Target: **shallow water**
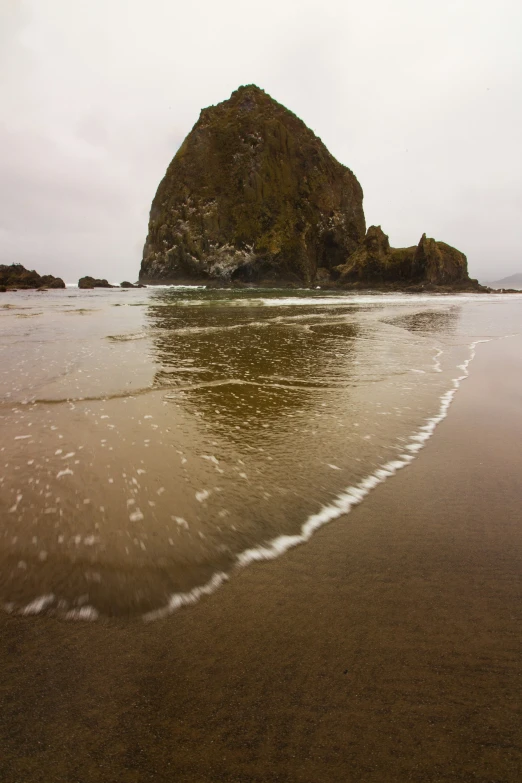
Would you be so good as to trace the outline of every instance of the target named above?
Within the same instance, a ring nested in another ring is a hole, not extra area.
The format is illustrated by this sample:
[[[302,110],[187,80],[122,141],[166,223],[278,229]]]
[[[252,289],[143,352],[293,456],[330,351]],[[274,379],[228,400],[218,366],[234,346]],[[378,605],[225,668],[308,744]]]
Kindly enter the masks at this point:
[[[280,556],[290,547],[305,542],[319,526],[346,512],[376,485],[410,462],[430,437],[469,370],[475,343],[520,332],[522,297],[491,295],[371,295],[318,291],[235,291],[194,289],[98,290],[86,292],[70,289],[48,293],[22,292],[0,295],[0,599],[7,611],[31,614],[46,612],[73,620],[122,615],[155,619],[214,590],[237,570],[255,560]]]

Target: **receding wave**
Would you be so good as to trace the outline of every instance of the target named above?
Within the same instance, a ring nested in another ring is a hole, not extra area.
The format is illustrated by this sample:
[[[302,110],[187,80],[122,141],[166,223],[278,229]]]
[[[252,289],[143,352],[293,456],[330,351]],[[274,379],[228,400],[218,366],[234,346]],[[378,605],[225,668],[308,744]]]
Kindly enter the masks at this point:
[[[385,463],[358,483],[348,487],[337,495],[331,503],[325,505],[316,513],[308,517],[303,524],[299,533],[292,535],[280,535],[268,542],[246,549],[237,555],[234,570],[239,570],[253,563],[275,559],[283,555],[290,549],[308,542],[316,530],[341,516],[349,513],[354,507],[362,502],[372,490],[412,462],[417,454],[431,437],[439,423],[446,417],[451,403],[461,383],[469,374],[469,366],[476,354],[476,345],[490,341],[484,338],[469,344],[470,355],[459,368],[463,373],[452,380],[451,387],[441,396],[438,414],[430,418],[412,435],[398,458]],[[173,594],[166,605],[143,615],[143,620],[148,622],[164,618],[173,613],[179,608],[195,603],[203,596],[213,594],[230,576],[222,572],[216,572],[209,581],[186,592]]]
[[[164,284],[156,284],[148,286],[148,290],[152,291],[157,290],[173,290],[171,291],[180,290],[204,290],[208,287],[205,285],[192,285],[188,284],[184,285]]]
[[[359,305],[364,305],[380,307],[384,304],[425,304],[437,299],[449,304],[457,304],[467,300],[484,301],[485,294],[410,294],[404,293],[386,294],[377,291],[373,293],[357,294],[352,293],[327,295],[255,297],[245,296],[235,298],[219,299],[181,299],[176,301],[176,305],[187,307],[214,307],[219,306],[234,307],[303,307],[334,306],[347,307]]]
[[[140,340],[148,338],[150,335],[145,332],[136,332],[138,333],[133,333],[113,335],[107,335],[106,339],[116,342],[123,342]]]

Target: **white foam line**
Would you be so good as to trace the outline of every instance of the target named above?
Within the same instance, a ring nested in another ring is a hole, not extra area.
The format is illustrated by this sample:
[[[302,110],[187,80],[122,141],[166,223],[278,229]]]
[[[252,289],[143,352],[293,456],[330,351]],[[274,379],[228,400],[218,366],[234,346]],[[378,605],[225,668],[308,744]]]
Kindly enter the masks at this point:
[[[380,306],[384,304],[427,303],[435,304],[441,301],[444,305],[459,303],[463,301],[493,301],[499,298],[494,294],[489,295],[481,293],[429,294],[410,294],[402,293],[389,294],[381,292],[376,292],[372,294],[356,294],[352,292],[320,295],[307,296],[263,297],[213,300],[205,299],[178,300],[176,304],[183,306],[213,306],[220,304],[236,307],[264,306],[269,307],[294,306],[351,306],[360,304]],[[510,295],[511,299],[517,295]],[[229,289],[216,289],[226,291]]]
[[[308,542],[316,530],[342,515],[350,512],[352,508],[362,502],[373,489],[413,461],[416,455],[431,437],[437,426],[447,415],[451,403],[461,383],[469,374],[468,368],[476,353],[476,346],[480,343],[487,343],[490,339],[483,339],[470,343],[470,357],[459,367],[463,373],[452,381],[452,387],[442,395],[438,413],[427,420],[410,438],[410,442],[406,444],[404,453],[397,458],[384,464],[357,484],[349,487],[338,495],[331,503],[322,507],[317,513],[310,516],[302,525],[300,533],[293,535],[282,535],[265,544],[245,550],[237,555],[235,566],[236,571],[258,561],[276,559],[292,548]],[[185,593],[176,593],[171,596],[167,605],[158,610],[146,614],[142,617],[146,622],[164,618],[183,606],[196,603],[202,596],[214,593],[229,577],[223,572],[218,572],[204,585]]]
[[[152,291],[160,289],[179,290],[202,290],[208,287],[205,285],[189,285],[191,284],[184,285],[162,284],[148,284],[147,288]]]
[[[205,595],[210,595],[216,591],[229,577],[225,572],[216,572],[206,584],[196,587],[189,591],[184,593],[176,593],[171,596],[167,605],[157,610],[144,614],[142,619],[148,622],[163,618],[171,614],[181,607],[196,603]]]

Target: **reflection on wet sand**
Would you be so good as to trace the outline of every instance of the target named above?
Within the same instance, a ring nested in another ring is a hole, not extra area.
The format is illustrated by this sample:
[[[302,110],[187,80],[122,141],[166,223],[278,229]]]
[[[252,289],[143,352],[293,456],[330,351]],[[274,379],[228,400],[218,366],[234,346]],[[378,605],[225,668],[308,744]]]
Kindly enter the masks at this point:
[[[347,388],[351,382],[350,360],[354,353],[354,344],[358,331],[357,325],[342,313],[342,323],[322,325],[316,312],[301,314],[299,320],[286,319],[283,313],[271,313],[267,319],[266,308],[248,312],[249,318],[242,323],[231,321],[230,310],[222,308],[207,318],[208,308],[186,308],[187,313],[181,326],[177,311],[161,307],[150,307],[148,317],[152,330],[158,368],[155,375],[155,384],[159,389],[172,388],[166,399],[181,404],[195,416],[200,417],[226,440],[255,439],[257,431],[272,430],[282,439],[297,427],[289,420],[295,416],[308,417],[311,409],[321,404],[316,392],[324,389]]]

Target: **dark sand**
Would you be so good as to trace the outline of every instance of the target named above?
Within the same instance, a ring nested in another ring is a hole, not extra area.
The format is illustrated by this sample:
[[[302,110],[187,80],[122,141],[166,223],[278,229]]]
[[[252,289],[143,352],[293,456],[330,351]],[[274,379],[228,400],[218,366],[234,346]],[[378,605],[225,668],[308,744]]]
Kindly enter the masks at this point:
[[[379,487],[349,515],[320,530],[310,542],[278,560],[248,568],[210,598],[161,622],[72,624],[44,618],[1,617],[0,690],[2,705],[0,739],[0,778],[4,783],[42,781],[181,781],[300,782],[335,781],[522,781],[522,588],[522,338],[516,337],[481,345],[447,418],[413,464]]]

